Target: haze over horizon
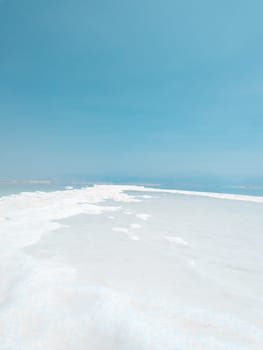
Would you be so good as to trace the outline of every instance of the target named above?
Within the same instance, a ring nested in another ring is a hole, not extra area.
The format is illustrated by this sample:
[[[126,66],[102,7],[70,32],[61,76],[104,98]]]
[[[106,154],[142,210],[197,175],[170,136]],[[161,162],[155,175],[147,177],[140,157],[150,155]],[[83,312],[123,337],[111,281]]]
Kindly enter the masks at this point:
[[[143,178],[147,179],[192,177],[196,178],[235,179],[249,183],[258,182],[263,176],[263,107],[262,103],[263,93],[262,1],[223,1],[216,3],[207,0],[197,1],[162,1],[150,0],[121,1],[117,0],[92,2],[82,0],[34,1],[0,0],[0,179],[93,178]]]
[[[262,1],[158,0],[0,0],[0,346],[1,350],[263,350],[263,234],[263,48]]]

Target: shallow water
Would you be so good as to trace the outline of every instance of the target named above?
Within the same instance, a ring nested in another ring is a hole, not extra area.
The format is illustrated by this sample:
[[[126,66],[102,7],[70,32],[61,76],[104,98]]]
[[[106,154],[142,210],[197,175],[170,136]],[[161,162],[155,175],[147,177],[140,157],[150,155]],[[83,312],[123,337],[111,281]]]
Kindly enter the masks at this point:
[[[89,189],[43,193],[23,194],[0,199],[0,232],[1,236],[0,257],[0,338],[1,350],[61,349],[128,350],[159,350],[163,349],[184,350],[242,350],[263,349],[263,264],[262,251],[263,203],[253,203],[248,199],[243,201],[152,191],[134,187],[108,186],[98,186]]]

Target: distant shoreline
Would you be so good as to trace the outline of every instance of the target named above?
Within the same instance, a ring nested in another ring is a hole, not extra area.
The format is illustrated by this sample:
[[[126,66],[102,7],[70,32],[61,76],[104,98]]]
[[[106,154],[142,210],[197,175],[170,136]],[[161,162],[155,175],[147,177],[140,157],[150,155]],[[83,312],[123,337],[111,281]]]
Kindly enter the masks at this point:
[[[224,199],[231,200],[252,202],[259,203],[263,203],[263,196],[242,194],[227,193],[196,191],[176,189],[149,187],[149,184],[130,185],[130,184],[125,185],[113,184],[89,183],[90,187],[93,187],[95,191],[99,190],[100,192],[104,190],[107,191],[112,188],[120,191],[121,192],[125,192],[129,191],[149,193],[160,193],[175,194],[191,196],[205,197],[219,199]],[[62,186],[59,188],[52,188],[51,192],[76,191],[84,191],[88,188],[84,184],[83,187],[75,188],[71,186]],[[29,190],[31,189],[24,189],[17,193],[9,193],[3,195],[2,198],[11,195],[19,195],[24,193],[45,192],[41,189]],[[39,183],[34,182],[30,182],[28,184],[35,185]],[[43,185],[43,181],[39,184]],[[1,199],[1,192],[0,197]]]

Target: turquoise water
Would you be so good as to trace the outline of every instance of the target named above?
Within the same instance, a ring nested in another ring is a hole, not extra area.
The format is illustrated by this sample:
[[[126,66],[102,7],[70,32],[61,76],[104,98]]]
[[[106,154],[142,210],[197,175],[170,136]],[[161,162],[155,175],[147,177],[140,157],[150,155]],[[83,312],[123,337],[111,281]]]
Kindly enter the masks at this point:
[[[182,184],[178,183],[163,183],[165,184],[160,184],[160,188],[168,189],[168,188],[172,189],[176,189],[194,191],[209,192],[224,193],[235,194],[246,195],[259,196],[263,196],[263,186],[241,185],[234,185],[228,184],[230,185],[214,184],[208,184],[188,183]]]
[[[176,189],[194,191],[210,192],[225,193],[246,195],[263,196],[263,185],[259,184],[252,184],[254,185],[240,183],[236,184],[233,182],[228,184],[223,182],[216,182],[205,181],[175,180],[162,180],[148,181],[144,179],[135,179],[127,178],[125,179],[104,179],[106,180],[100,179],[84,183],[61,182],[43,183],[18,183],[0,182],[0,196],[2,196],[24,192],[28,192],[43,191],[47,192],[60,190],[64,190],[66,186],[71,186],[75,188],[79,188],[96,183],[105,183],[109,182],[115,184],[141,184],[150,187],[168,189]]]
[[[70,184],[60,182],[62,183],[50,183],[46,184],[34,183],[35,184],[27,183],[0,183],[0,196],[4,196],[12,194],[17,194],[23,192],[29,192],[42,191],[47,192],[64,190],[66,186],[70,186]],[[83,185],[74,185],[74,188],[78,188],[83,187]]]
[[[140,184],[147,186],[168,189],[174,189],[194,191],[211,192],[235,194],[261,196],[263,196],[263,178],[258,177],[256,178],[221,178],[213,176],[201,176],[181,175],[179,176],[162,178],[148,177],[137,177],[119,176],[121,177],[110,176],[87,178],[91,181],[89,182],[98,183],[129,184],[135,185]],[[82,180],[88,180],[83,176]]]

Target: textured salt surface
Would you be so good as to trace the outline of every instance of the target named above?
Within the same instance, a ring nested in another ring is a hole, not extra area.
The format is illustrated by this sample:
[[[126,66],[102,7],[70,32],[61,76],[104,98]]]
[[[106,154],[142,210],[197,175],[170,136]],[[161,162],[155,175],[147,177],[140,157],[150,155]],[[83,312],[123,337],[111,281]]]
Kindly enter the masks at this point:
[[[217,194],[201,194],[183,191],[147,189],[136,186],[104,186],[84,189],[49,192],[25,193],[0,198],[0,350],[71,350],[75,349],[108,350],[226,350],[261,350],[263,346],[263,263],[262,252],[263,202],[261,197],[238,196]]]

